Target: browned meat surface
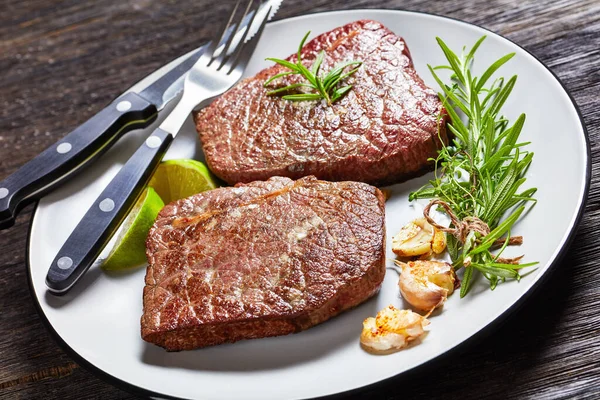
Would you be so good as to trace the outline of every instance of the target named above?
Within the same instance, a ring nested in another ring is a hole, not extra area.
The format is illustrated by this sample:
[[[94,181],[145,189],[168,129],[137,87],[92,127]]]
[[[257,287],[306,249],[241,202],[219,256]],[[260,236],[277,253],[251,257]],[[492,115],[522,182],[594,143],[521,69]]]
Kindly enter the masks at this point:
[[[326,57],[321,70],[325,73],[340,61],[363,60],[363,66],[346,82],[353,85],[353,90],[330,107],[320,102],[291,102],[275,96],[267,96],[263,83],[270,77],[287,69],[277,64],[262,71],[255,76],[244,80],[195,116],[196,124],[209,167],[217,175],[230,184],[266,179],[272,176],[286,176],[294,179],[309,175],[331,181],[352,180],[378,185],[399,182],[424,172],[430,168],[428,158],[436,156],[440,143],[438,136],[447,141],[445,126],[446,114],[435,92],[425,85],[414,69],[409,51],[405,42],[377,21],[361,20],[338,28],[317,37],[305,45],[302,51],[302,59],[309,67],[319,52],[325,49]],[[281,80],[278,87],[304,79],[294,75]]]
[[[289,334],[309,328],[363,302],[378,291],[385,273],[385,248],[384,197],[378,189],[367,184],[354,182],[327,182],[308,177],[295,181],[282,177],[275,177],[268,180],[208,191],[170,204],[162,210],[148,236],[147,245],[148,266],[143,297],[144,310],[140,325],[143,339],[172,351],[189,349],[246,339]]]

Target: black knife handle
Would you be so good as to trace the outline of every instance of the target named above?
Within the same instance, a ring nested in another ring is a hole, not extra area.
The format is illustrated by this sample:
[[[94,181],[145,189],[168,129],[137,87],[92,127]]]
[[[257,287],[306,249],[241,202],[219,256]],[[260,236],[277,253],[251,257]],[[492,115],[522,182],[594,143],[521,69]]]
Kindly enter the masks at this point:
[[[156,107],[135,93],[127,93],[116,100],[104,109],[63,138],[30,161],[0,183],[0,229],[8,228],[14,224],[16,215],[21,208],[29,202],[38,199],[45,193],[56,186],[72,173],[79,170],[81,166],[86,165],[105,151],[122,135],[126,132],[146,126],[154,120],[157,114]]]
[[[93,264],[119,227],[133,206],[169,147],[173,139],[172,135],[158,128],[138,149],[112,180],[93,204],[71,234],[58,253],[51,265],[46,278],[46,285],[53,294],[65,294],[89,268]]]

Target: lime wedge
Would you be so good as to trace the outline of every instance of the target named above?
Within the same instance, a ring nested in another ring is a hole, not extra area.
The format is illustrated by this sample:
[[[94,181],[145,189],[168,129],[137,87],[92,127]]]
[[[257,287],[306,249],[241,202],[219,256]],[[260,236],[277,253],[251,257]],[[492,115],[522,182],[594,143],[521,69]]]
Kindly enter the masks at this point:
[[[169,160],[160,164],[148,185],[154,188],[165,204],[208,190],[218,187],[207,167],[201,162],[195,160],[185,159],[179,160]]]
[[[114,246],[102,266],[106,270],[120,270],[132,268],[146,263],[145,248],[145,243],[148,233],[161,209],[168,203],[208,190],[218,187],[208,169],[202,162],[186,159],[163,161],[153,175],[147,187],[122,225]]]
[[[114,247],[104,262],[102,266],[105,270],[119,270],[126,269],[138,266],[146,262],[145,249],[145,243],[148,233],[161,209],[164,207],[164,203],[153,188],[148,187],[142,194],[134,207],[124,221]]]

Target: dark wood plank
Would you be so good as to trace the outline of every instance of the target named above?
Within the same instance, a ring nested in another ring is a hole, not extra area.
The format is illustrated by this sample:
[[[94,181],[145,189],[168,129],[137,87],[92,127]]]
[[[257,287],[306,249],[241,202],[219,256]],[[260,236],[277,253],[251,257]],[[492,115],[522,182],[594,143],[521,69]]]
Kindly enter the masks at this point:
[[[600,398],[600,290],[596,281],[598,264],[600,208],[599,166],[597,161],[600,150],[600,3],[595,0],[520,1],[498,0],[445,1],[316,0],[309,2],[285,2],[277,18],[327,10],[364,8],[398,8],[436,13],[472,22],[502,34],[534,53],[560,77],[579,104],[590,134],[594,164],[591,190],[582,225],[571,249],[544,287],[498,330],[461,352],[408,379],[394,380],[362,393],[360,398],[423,399],[444,397],[449,399]],[[194,47],[210,35],[233,1],[183,0],[176,2],[127,1],[29,0],[18,2],[2,0],[0,4],[0,154],[0,177],[4,177],[100,109],[125,88],[169,60]],[[127,399],[135,397],[106,383],[79,366],[57,346],[43,326],[30,298],[25,269],[25,240],[32,207],[22,211],[15,227],[0,234],[0,399]]]

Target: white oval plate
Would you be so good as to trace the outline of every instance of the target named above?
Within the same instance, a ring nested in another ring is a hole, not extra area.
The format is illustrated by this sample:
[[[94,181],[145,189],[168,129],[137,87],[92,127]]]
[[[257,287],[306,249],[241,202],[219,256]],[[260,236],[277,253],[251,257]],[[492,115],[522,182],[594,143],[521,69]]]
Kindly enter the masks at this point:
[[[425,64],[439,65],[445,61],[434,37],[441,36],[454,50],[473,43],[482,35],[489,35],[476,57],[476,72],[504,54],[515,52],[516,56],[500,71],[505,76],[519,74],[518,83],[503,112],[513,121],[522,112],[528,114],[522,140],[533,142],[530,147],[536,154],[527,175],[527,186],[538,187],[538,203],[516,227],[514,234],[524,235],[526,243],[512,254],[525,253],[527,261],[540,261],[539,268],[518,282],[506,282],[492,292],[482,280],[477,281],[469,295],[461,300],[457,294],[451,297],[440,314],[431,318],[431,331],[421,344],[388,356],[372,356],[361,350],[358,341],[363,319],[390,304],[405,308],[397,288],[397,272],[388,270],[381,292],[374,298],[357,308],[307,331],[290,336],[246,341],[193,351],[169,353],[140,339],[140,321],[145,268],[119,275],[105,273],[94,266],[68,295],[58,298],[47,292],[44,280],[50,263],[85,211],[150,130],[130,133],[90,169],[39,202],[30,231],[28,260],[31,286],[41,314],[66,350],[78,360],[113,382],[142,394],[190,399],[301,399],[330,395],[366,386],[415,368],[458,346],[506,314],[538,283],[568,244],[581,215],[589,181],[589,148],[584,127],[575,105],[561,84],[543,64],[517,45],[491,32],[463,22],[426,14],[386,10],[355,10],[308,15],[275,22],[268,25],[245,75],[252,75],[267,65],[266,56],[283,57],[294,52],[303,34],[309,29],[315,35],[352,21],[365,18],[378,20],[407,41],[417,70],[430,86],[436,85]],[[392,259],[390,240],[403,224],[420,214],[421,207],[408,204],[407,195],[426,181],[425,177],[391,187],[393,194],[387,205],[388,257]],[[201,157],[193,124],[189,119],[166,158]]]

